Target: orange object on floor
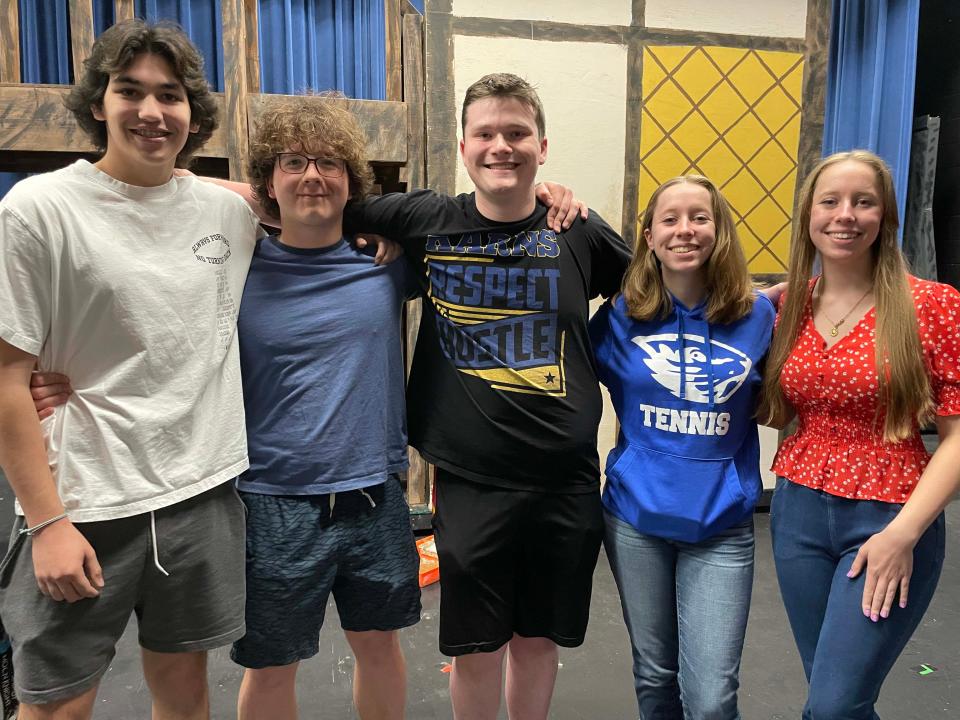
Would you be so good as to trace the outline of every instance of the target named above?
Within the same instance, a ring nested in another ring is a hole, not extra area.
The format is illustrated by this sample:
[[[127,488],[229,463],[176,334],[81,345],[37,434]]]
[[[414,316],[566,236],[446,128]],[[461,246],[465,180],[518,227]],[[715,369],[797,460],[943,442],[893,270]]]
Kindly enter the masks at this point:
[[[439,563],[433,535],[429,535],[416,541],[417,548],[420,560],[419,573],[419,585],[421,588],[431,584],[439,580]]]

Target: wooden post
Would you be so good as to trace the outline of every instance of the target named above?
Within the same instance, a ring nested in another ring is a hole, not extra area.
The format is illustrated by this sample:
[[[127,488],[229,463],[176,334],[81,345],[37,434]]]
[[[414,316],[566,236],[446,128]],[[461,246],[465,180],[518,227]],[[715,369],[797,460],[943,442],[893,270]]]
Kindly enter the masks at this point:
[[[249,128],[247,111],[248,95],[248,72],[246,66],[246,58],[251,40],[255,44],[256,38],[248,38],[246,28],[246,0],[222,0],[222,30],[224,49],[224,90],[225,110],[222,125],[226,133],[230,180],[241,181],[245,179],[244,163],[249,149]]]
[[[83,71],[83,63],[90,53],[94,40],[94,29],[92,0],[69,0],[68,12],[69,13],[74,82],[80,77]]]
[[[247,92],[252,93],[260,93],[259,36],[258,30],[259,26],[258,13],[259,0],[243,0],[244,10],[245,28],[248,44],[246,59],[247,79]]]
[[[401,50],[402,40],[401,15],[400,0],[385,0],[384,4],[385,24],[385,51],[386,73],[386,100],[397,101],[401,100],[403,90]]]
[[[426,163],[424,134],[425,122],[425,98],[423,46],[423,19],[419,14],[410,13],[403,16],[403,68],[403,99],[407,112],[407,161],[400,173],[400,178],[407,183],[408,190],[426,187],[425,167]]]
[[[134,0],[114,0],[115,18],[117,22],[133,19],[135,17],[134,6]]]
[[[18,0],[0,0],[0,47],[4,48],[0,54],[0,83],[21,83],[20,64]]]

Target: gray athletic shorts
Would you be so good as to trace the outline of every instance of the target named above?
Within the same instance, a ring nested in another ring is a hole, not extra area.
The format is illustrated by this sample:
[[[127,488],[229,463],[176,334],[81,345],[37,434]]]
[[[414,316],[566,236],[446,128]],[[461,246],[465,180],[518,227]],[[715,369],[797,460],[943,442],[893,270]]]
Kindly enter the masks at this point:
[[[155,652],[199,652],[229,644],[244,634],[245,577],[244,572],[245,511],[232,481],[189,499],[154,512],[159,565],[170,575],[164,575],[154,563],[150,513],[115,520],[76,524],[95,550],[103,570],[105,585],[99,597],[70,603],[53,601],[40,593],[34,576],[30,538],[17,535],[25,520],[17,517],[0,584],[0,616],[12,642],[17,698],[30,704],[50,703],[77,696],[96,685],[114,657],[115,647],[133,611],[137,614],[140,646]]]

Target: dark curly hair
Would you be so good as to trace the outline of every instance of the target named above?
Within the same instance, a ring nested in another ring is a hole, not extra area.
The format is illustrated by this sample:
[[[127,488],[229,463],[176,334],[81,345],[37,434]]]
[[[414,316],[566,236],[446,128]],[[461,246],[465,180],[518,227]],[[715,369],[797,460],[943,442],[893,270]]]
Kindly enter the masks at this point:
[[[273,217],[280,217],[280,209],[275,199],[269,197],[267,183],[273,176],[277,153],[295,149],[313,155],[328,153],[345,161],[349,178],[350,200],[362,199],[370,193],[373,185],[373,175],[366,152],[366,138],[354,114],[349,110],[346,98],[338,92],[326,92],[287,99],[262,114],[251,139],[248,170],[254,194],[263,209]]]
[[[217,104],[204,75],[202,56],[179,25],[167,22],[149,24],[137,18],[115,24],[99,36],[93,46],[90,56],[85,60],[82,74],[65,99],[65,105],[74,115],[79,125],[102,153],[107,149],[107,125],[93,116],[92,107],[102,108],[105,93],[110,77],[129,67],[140,54],[154,54],[166,59],[186,92],[191,112],[191,123],[199,126],[198,133],[191,133],[177,158],[177,167],[186,167],[192,155],[206,143],[218,125],[218,111]]]

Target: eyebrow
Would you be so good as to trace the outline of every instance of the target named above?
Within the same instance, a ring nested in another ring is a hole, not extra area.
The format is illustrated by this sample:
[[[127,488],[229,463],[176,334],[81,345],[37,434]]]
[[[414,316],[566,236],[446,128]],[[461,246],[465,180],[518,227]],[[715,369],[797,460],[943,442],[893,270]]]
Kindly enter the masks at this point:
[[[112,80],[116,84],[134,85],[142,88],[145,84],[129,75],[119,75]],[[183,90],[182,84],[178,82],[169,82],[160,84],[156,86],[161,89],[174,90]]]

